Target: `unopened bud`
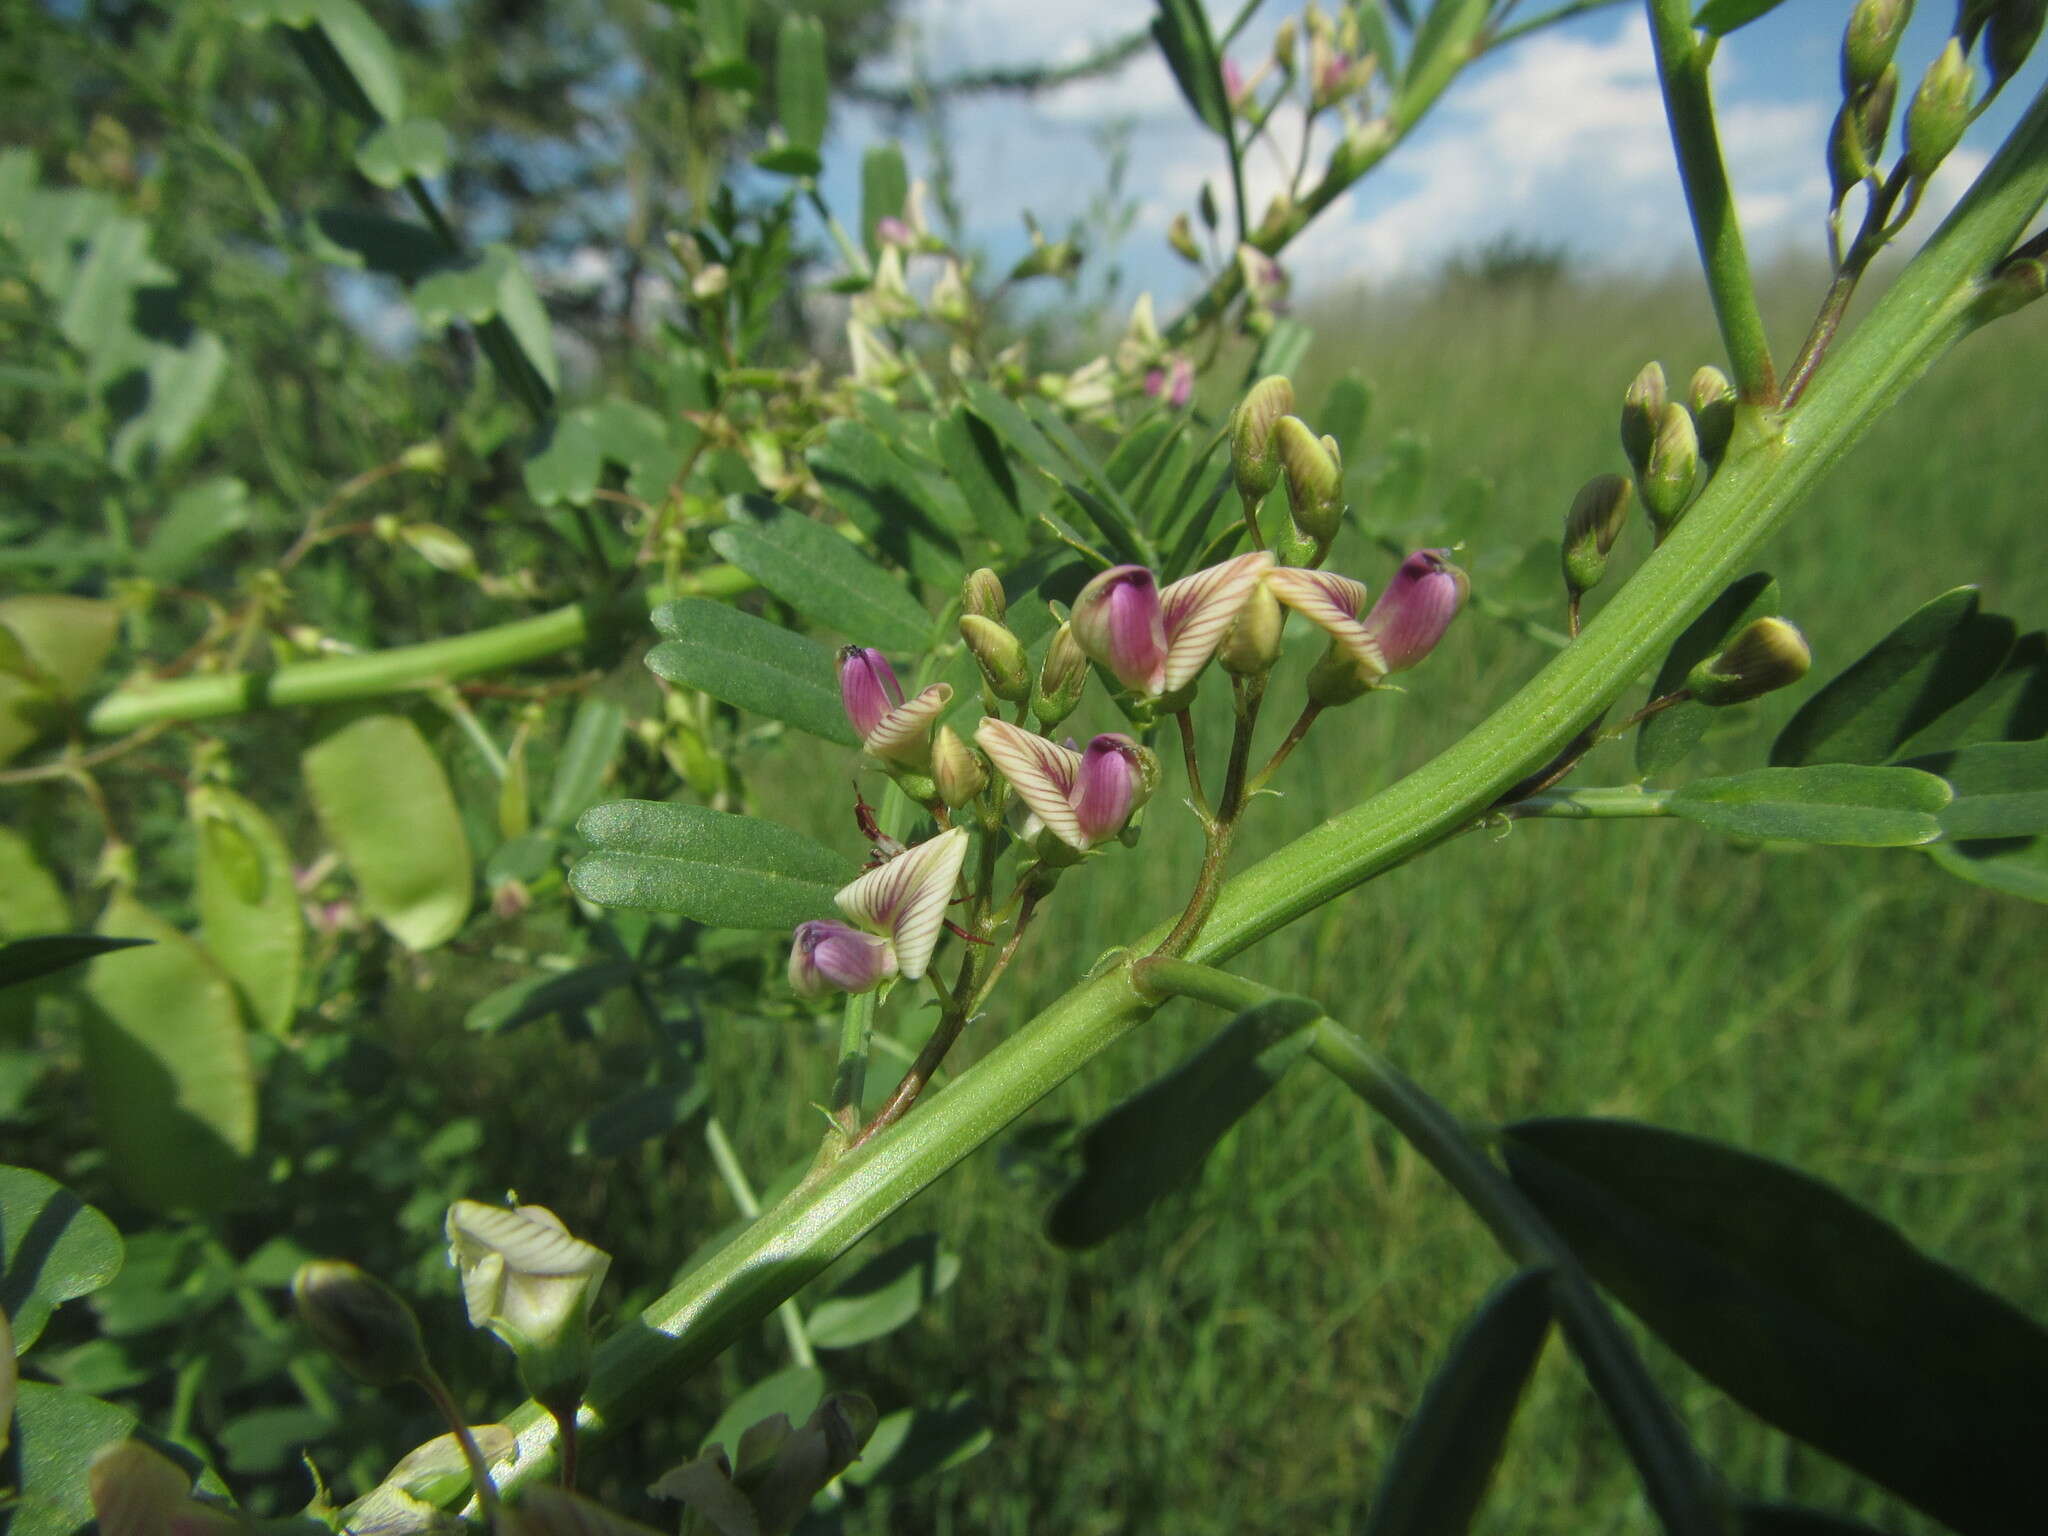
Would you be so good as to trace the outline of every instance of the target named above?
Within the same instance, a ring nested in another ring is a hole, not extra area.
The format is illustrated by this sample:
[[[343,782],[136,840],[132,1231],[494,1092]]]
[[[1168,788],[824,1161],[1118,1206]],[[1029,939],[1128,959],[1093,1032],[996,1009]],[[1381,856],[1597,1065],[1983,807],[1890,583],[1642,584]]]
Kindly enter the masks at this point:
[[[430,439],[411,445],[399,455],[398,462],[404,469],[415,473],[440,474],[446,470],[447,456],[445,445],[439,439]]]
[[[1925,182],[1956,146],[1968,124],[1974,83],[1973,72],[1958,41],[1953,37],[1920,83],[1906,114],[1904,164],[1910,178]]]
[[[1768,617],[1756,620],[1741,631],[1725,649],[1692,668],[1685,686],[1697,702],[1714,707],[1738,704],[1801,681],[1811,667],[1811,652],[1800,630],[1782,618]]]
[[[1000,623],[1006,617],[1007,603],[1001,579],[991,568],[983,567],[974,571],[964,580],[962,594],[962,614],[977,615]]]
[[[1621,415],[1620,432],[1622,447],[1635,473],[1640,476],[1645,472],[1652,447],[1664,417],[1668,396],[1666,380],[1660,363],[1653,361],[1643,366],[1626,391]]]
[[[1659,540],[1666,536],[1685,510],[1697,482],[1699,465],[1699,440],[1691,415],[1684,406],[1673,401],[1667,405],[1645,469],[1639,477],[1639,489]]]
[[[932,777],[939,798],[955,811],[968,803],[982,792],[989,780],[989,772],[981,756],[949,726],[941,726],[935,735],[932,754]]]
[[[1701,457],[1711,465],[1719,462],[1732,435],[1737,394],[1730,380],[1719,369],[1708,365],[1698,369],[1690,382],[1689,401]]]
[[[1562,546],[1563,571],[1568,592],[1577,597],[1594,588],[1604,577],[1605,561],[1626,522],[1632,500],[1632,484],[1626,476],[1606,473],[1589,481],[1576,496],[1568,514]]]
[[[1037,684],[1032,695],[1032,712],[1043,727],[1049,730],[1065,719],[1077,707],[1088,676],[1088,658],[1073,633],[1071,623],[1063,623],[1049,642]]]
[[[1842,85],[1845,96],[1853,98],[1872,86],[1890,63],[1913,10],[1912,0],[1858,0],[1845,31],[1842,52]]]
[[[2005,0],[1991,15],[1985,36],[1984,53],[1991,72],[1991,87],[1995,89],[2003,85],[2026,61],[2043,30],[2044,20],[2048,20],[2048,0]]]
[[[959,632],[976,661],[989,688],[997,697],[1011,703],[1023,702],[1030,697],[1031,685],[1027,655],[1022,644],[1012,632],[996,620],[970,613],[959,620]]]
[[[2048,288],[2048,264],[2038,258],[2020,258],[2004,263],[1985,286],[1978,301],[1981,316],[1985,319],[1995,319],[2011,313],[2039,299]]]
[[[324,1260],[302,1264],[293,1277],[292,1292],[298,1314],[321,1344],[350,1372],[372,1386],[385,1386],[426,1376],[430,1370],[419,1326],[411,1308],[395,1291],[351,1262]]]
[[[1326,445],[1298,416],[1284,415],[1273,425],[1272,442],[1282,466],[1295,525],[1305,537],[1327,547],[1338,531],[1343,508],[1341,467]]]
[[[1295,20],[1291,17],[1283,20],[1276,29],[1273,41],[1271,57],[1275,67],[1288,74],[1294,71],[1298,38]]]
[[[1218,651],[1217,660],[1226,672],[1239,676],[1260,676],[1271,670],[1280,657],[1285,612],[1273,594],[1262,581],[1254,590],[1234,621]]]
[[[1169,226],[1168,242],[1171,249],[1189,263],[1200,265],[1203,253],[1192,232],[1192,223],[1185,212],[1175,215]]]
[[[1253,386],[1233,413],[1230,424],[1232,465],[1237,487],[1247,506],[1255,505],[1271,492],[1281,475],[1281,464],[1274,438],[1275,424],[1294,409],[1294,391],[1290,380],[1281,375],[1270,375]]]

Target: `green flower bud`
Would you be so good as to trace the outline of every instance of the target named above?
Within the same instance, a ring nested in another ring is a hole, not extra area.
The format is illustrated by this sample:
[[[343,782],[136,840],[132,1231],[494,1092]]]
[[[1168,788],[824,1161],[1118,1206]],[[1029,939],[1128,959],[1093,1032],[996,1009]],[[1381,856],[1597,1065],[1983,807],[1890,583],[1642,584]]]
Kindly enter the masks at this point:
[[[1890,63],[1913,11],[1912,0],[1858,0],[1845,30],[1841,62],[1843,93],[1852,99],[1872,86]]]
[[[949,726],[941,725],[933,739],[932,778],[938,797],[949,807],[956,810],[969,803],[987,787],[989,771],[980,755]]]
[[[1202,261],[1202,252],[1192,232],[1192,224],[1185,212],[1176,214],[1169,227],[1168,242],[1171,249],[1189,263],[1199,265]]]
[[[1238,490],[1247,505],[1256,505],[1273,489],[1283,472],[1273,436],[1276,422],[1293,410],[1294,394],[1291,382],[1285,376],[1271,375],[1256,383],[1233,412],[1230,427],[1232,464]]]
[[[1283,20],[1275,30],[1271,54],[1274,65],[1284,72],[1291,73],[1295,68],[1298,40],[1296,22],[1292,17]]]
[[[1335,707],[1351,702],[1377,686],[1384,676],[1363,666],[1340,646],[1332,644],[1311,669],[1306,679],[1306,693],[1311,701],[1325,707]]]
[[[1002,581],[992,569],[984,567],[974,571],[964,580],[962,594],[962,613],[970,615],[977,615],[1000,623],[1006,616],[1007,606]]]
[[[1652,447],[1664,417],[1668,398],[1667,382],[1660,363],[1653,361],[1645,365],[1628,387],[1622,409],[1620,427],[1621,442],[1628,460],[1638,477],[1645,472]]]
[[[1980,314],[1987,320],[2005,316],[2039,299],[2048,288],[2048,263],[2038,258],[2022,258],[2005,262],[1985,286],[1978,300]]]
[[[1028,659],[1023,645],[1011,631],[998,621],[969,612],[959,620],[959,633],[979,666],[987,686],[998,698],[1011,703],[1025,702],[1032,694]]]
[[[1673,402],[1667,404],[1645,468],[1639,477],[1639,489],[1659,540],[1666,536],[1683,513],[1698,480],[1700,450],[1697,432],[1691,415],[1683,405]]]
[[[1696,665],[1689,674],[1685,685],[1696,701],[1714,708],[1741,703],[1801,681],[1811,667],[1811,652],[1800,630],[1782,618],[1766,617],[1748,624],[1720,653]]]
[[[1063,623],[1049,642],[1037,683],[1032,695],[1032,710],[1042,727],[1049,730],[1065,719],[1077,707],[1088,676],[1088,658],[1073,633],[1071,623]]]
[[[1827,152],[1833,201],[1838,206],[1854,186],[1879,174],[1878,164],[1883,154],[1896,99],[1898,76],[1896,65],[1887,65],[1874,85],[1865,92],[1844,102],[1831,129]]]
[[[1563,572],[1568,591],[1575,597],[1593,589],[1603,579],[1606,558],[1623,529],[1632,503],[1633,487],[1628,477],[1608,473],[1588,481],[1575,498],[1567,518],[1562,546]]]
[[[386,1386],[431,1374],[419,1326],[411,1308],[395,1291],[351,1262],[324,1260],[302,1264],[293,1277],[292,1294],[300,1317],[318,1340],[347,1370],[372,1386]]]
[[[1341,467],[1326,445],[1297,416],[1283,415],[1273,426],[1272,441],[1282,466],[1295,525],[1306,538],[1326,547],[1338,532],[1343,510]]]
[[[1968,124],[1974,85],[1973,72],[1958,41],[1954,37],[1926,73],[1906,113],[1904,165],[1910,178],[1925,182],[1956,146]]]
[[[1261,581],[1237,616],[1218,650],[1217,659],[1225,671],[1237,676],[1260,676],[1271,670],[1280,656],[1285,613],[1274,594]]]
[[[2025,63],[2043,30],[2044,20],[2048,20],[2048,0],[2005,0],[1990,16],[1985,39],[1985,57],[1991,71],[1991,88],[1998,89]]]
[[[1693,418],[1701,457],[1711,465],[1719,462],[1732,435],[1737,394],[1731,382],[1719,369],[1709,365],[1701,367],[1693,376],[1689,390],[1689,405]]]

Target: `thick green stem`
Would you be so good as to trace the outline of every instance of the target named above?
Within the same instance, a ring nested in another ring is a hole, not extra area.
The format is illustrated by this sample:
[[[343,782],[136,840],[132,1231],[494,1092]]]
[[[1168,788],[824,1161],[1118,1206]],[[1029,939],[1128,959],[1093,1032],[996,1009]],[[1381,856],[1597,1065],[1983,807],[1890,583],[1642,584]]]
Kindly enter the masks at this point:
[[[1423,768],[1296,840],[1228,882],[1191,958],[1219,961],[1474,822],[1505,791],[1553,756],[1654,660],[1896,398],[1977,322],[1980,285],[2048,195],[2048,96],[2038,99],[1967,197],[1848,341],[1800,406],[1766,434],[1755,420],[1684,521],[1564,651],[1481,725]],[[1152,1006],[1121,966],[1079,984],[892,1129],[823,1169],[599,1347],[584,1419],[587,1433],[631,1413],[636,1400],[700,1367],[865,1234],[1149,1016]],[[505,1479],[508,1489],[545,1472],[552,1458],[552,1420],[531,1403],[504,1420],[519,1438],[519,1460]],[[444,1502],[461,1490],[452,1480],[429,1493]],[[1165,937],[1163,928],[1134,942],[1140,952]]]
[[[1709,291],[1742,401],[1765,407],[1776,402],[1777,381],[1744,247],[1735,203],[1721,155],[1708,78],[1709,53],[1700,46],[1690,21],[1691,0],[1647,0],[1649,20],[1667,115]]]

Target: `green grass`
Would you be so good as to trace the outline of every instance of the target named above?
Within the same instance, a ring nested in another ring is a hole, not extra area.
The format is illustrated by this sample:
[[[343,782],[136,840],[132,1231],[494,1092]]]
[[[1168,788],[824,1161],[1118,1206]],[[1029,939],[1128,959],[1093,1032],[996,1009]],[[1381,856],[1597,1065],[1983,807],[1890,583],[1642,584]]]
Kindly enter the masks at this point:
[[[2040,1198],[2048,1090],[2038,1002],[2048,964],[2041,909],[1957,885],[1913,853],[1745,851],[1683,824],[1538,824],[1470,836],[1337,902],[1245,957],[1245,973],[1316,997],[1474,1122],[1571,1111],[1636,1116],[1783,1157],[1838,1185],[2038,1317],[2048,1318],[2047,1203]],[[1214,1156],[1197,1184],[1097,1251],[1070,1256],[1039,1236],[1051,1184],[984,1152],[891,1224],[898,1233],[935,1227],[966,1259],[960,1284],[908,1331],[830,1360],[834,1379],[895,1403],[964,1389],[988,1407],[998,1438],[984,1457],[853,1522],[870,1531],[1289,1533],[1353,1528],[1422,1383],[1459,1321],[1507,1268],[1487,1237],[1427,1167],[1346,1095],[1305,1065]],[[1613,430],[1622,386],[1654,354],[1681,385],[1714,348],[1698,301],[1589,287],[1328,308],[1301,396],[1312,412],[1320,380],[1356,365],[1375,383],[1374,445],[1411,426],[1432,438],[1426,513],[1468,466],[1495,482],[1483,524],[1455,529],[1476,564],[1553,535],[1579,482],[1621,464]],[[2048,355],[2032,314],[1972,342],[1875,433],[1766,556],[1828,676],[1935,592],[1975,579],[1992,606],[2037,624],[2048,617],[2048,575],[2038,563],[2037,427],[2017,401]],[[1241,863],[1420,763],[1478,720],[1543,659],[1538,648],[1474,616],[1399,696],[1371,699],[1325,721],[1243,841]],[[1504,1534],[1650,1530],[1618,1442],[1558,1344],[1541,1365],[1480,1528]],[[998,1005],[961,1049],[971,1057],[1069,985],[1103,949],[1171,911],[1192,872],[1192,829],[1169,779],[1138,851],[1105,860],[1063,885]],[[1706,1452],[1737,1486],[1878,1517],[1900,1532],[1932,1529],[1816,1455],[1791,1446],[1653,1350],[1653,1360]],[[830,1064],[824,1041],[781,1041],[768,1071],[752,1030],[718,1039],[719,1108],[755,1166],[777,1167],[811,1139]],[[1088,1121],[1194,1044],[1218,1021],[1181,1004],[1042,1105],[1033,1122]],[[1771,701],[1709,742],[1687,772],[1754,766],[1796,699]],[[822,827],[841,812],[759,766],[765,804],[811,803]],[[1606,748],[1576,782],[1625,782],[1626,749]],[[1389,562],[1353,549],[1334,563],[1380,581]],[[774,1363],[773,1334],[729,1376]],[[1793,336],[1797,305],[1788,294],[1779,336]],[[1623,568],[1647,544],[1633,529]]]

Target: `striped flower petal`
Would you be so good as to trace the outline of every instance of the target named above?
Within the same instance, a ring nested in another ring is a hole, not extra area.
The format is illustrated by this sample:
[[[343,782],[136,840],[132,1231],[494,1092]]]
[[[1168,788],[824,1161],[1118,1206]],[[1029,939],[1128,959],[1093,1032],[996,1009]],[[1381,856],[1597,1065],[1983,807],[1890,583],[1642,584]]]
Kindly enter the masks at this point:
[[[1173,693],[1191,683],[1210,659],[1261,578],[1273,568],[1272,554],[1258,550],[1184,578],[1167,586],[1159,596],[1167,645],[1160,693]]]
[[[888,711],[865,737],[863,747],[871,755],[921,770],[929,765],[932,728],[952,699],[951,685],[940,683],[928,686],[912,699]]]
[[[893,945],[898,973],[913,982],[925,974],[942,929],[945,911],[952,897],[970,840],[966,828],[952,828],[907,850],[839,891],[834,901],[850,920],[869,932],[887,937]]]
[[[1265,578],[1269,590],[1282,602],[1324,630],[1362,668],[1378,676],[1389,671],[1379,646],[1361,621],[1369,591],[1363,583],[1334,573],[1296,568],[1283,568],[1270,571]]]
[[[1023,802],[1059,839],[1084,852],[1089,846],[1073,803],[1082,764],[1082,755],[994,717],[986,717],[978,726],[975,739]]]

